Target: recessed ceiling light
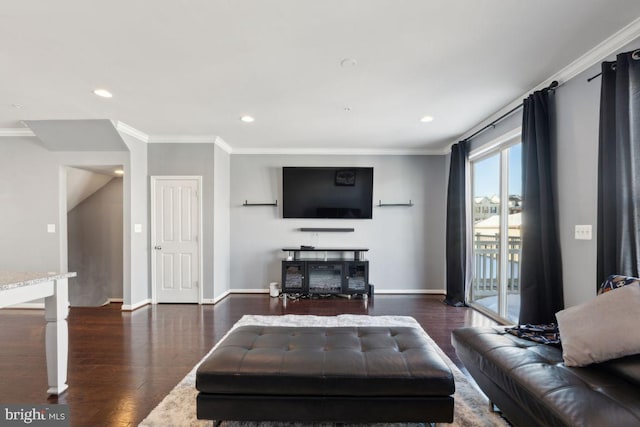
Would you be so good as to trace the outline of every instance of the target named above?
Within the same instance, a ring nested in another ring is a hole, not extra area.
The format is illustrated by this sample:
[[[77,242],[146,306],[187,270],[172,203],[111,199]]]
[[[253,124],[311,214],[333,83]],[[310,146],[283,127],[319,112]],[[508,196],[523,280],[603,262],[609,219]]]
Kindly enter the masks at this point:
[[[120,169],[116,169],[115,171],[114,169],[114,174],[122,176],[123,174],[124,176],[124,170]]]
[[[250,123],[255,121],[254,117],[247,115],[243,115],[245,116],[241,116],[240,119],[241,121],[246,123]]]
[[[98,88],[100,89],[96,89],[92,92],[96,95],[105,98],[111,98],[113,97],[112,93],[105,89],[102,89]]]
[[[20,109],[24,107],[23,106],[22,104],[15,103],[10,105],[12,106],[12,107],[16,109]]]
[[[427,122],[431,122],[435,119],[431,116],[427,115],[425,116],[424,116],[419,120],[422,122],[429,123]]]

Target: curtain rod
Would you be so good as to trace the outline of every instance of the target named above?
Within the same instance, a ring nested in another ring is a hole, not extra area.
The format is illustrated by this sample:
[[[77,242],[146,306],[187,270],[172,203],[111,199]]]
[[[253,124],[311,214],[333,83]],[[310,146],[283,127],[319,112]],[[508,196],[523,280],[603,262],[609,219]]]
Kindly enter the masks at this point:
[[[596,78],[602,75],[602,72],[599,73],[587,79],[587,82],[590,82]]]
[[[513,108],[496,119],[490,123],[463,140],[463,142],[468,141],[489,128],[493,127],[502,120],[515,112],[523,107],[523,103],[520,104]],[[555,80],[550,83],[550,85],[542,90],[552,90],[556,89],[559,85],[558,81]]]

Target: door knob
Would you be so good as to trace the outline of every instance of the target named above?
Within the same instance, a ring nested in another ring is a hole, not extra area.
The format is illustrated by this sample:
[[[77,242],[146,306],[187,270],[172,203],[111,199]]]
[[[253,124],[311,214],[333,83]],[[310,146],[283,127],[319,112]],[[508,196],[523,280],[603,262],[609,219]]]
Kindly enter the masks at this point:
[[[156,250],[160,250],[163,248],[160,246],[154,246],[154,249]]]

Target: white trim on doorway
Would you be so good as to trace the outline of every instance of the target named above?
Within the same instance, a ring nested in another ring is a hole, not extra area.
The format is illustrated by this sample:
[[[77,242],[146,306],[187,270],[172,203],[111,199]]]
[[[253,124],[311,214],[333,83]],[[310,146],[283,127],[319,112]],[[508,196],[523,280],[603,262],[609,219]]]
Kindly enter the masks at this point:
[[[156,203],[156,186],[158,181],[165,180],[197,180],[198,227],[198,304],[203,304],[203,289],[204,285],[203,280],[203,207],[202,176],[176,175],[159,175],[150,177],[150,190],[151,194],[150,211],[150,249],[152,251],[156,241],[156,220],[154,211]],[[157,304],[156,273],[156,260],[152,252],[151,256],[151,298],[150,303]]]

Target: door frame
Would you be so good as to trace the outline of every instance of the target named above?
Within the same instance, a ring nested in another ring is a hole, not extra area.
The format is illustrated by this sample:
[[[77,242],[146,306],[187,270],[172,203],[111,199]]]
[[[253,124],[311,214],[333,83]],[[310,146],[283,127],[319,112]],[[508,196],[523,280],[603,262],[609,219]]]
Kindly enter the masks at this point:
[[[508,317],[507,273],[508,253],[508,224],[506,220],[508,216],[508,194],[509,170],[508,151],[511,147],[522,143],[522,127],[517,127],[471,151],[468,156],[470,177],[470,187],[467,195],[467,203],[471,208],[471,227],[469,231],[471,235],[471,271],[475,273],[475,253],[473,247],[473,214],[474,198],[473,187],[475,162],[481,161],[497,154],[500,167],[499,173],[500,221],[499,267],[497,271],[498,276],[497,311],[495,312],[472,300],[473,296],[473,276],[470,288],[466,292],[465,299],[468,305],[500,323],[509,324],[513,323]]]
[[[159,181],[168,180],[196,180],[197,186],[198,238],[198,282],[199,286],[198,293],[198,305],[203,303],[203,229],[203,206],[202,175],[154,175],[150,177],[151,200],[150,203],[150,240],[151,268],[151,296],[152,304],[157,304],[156,262],[155,253],[153,248],[156,244],[156,186]]]

